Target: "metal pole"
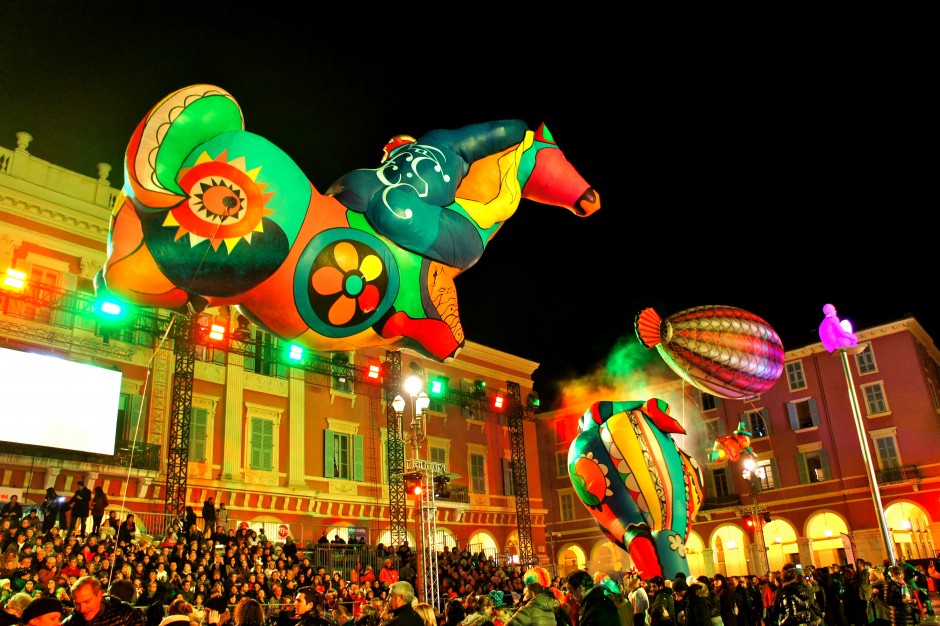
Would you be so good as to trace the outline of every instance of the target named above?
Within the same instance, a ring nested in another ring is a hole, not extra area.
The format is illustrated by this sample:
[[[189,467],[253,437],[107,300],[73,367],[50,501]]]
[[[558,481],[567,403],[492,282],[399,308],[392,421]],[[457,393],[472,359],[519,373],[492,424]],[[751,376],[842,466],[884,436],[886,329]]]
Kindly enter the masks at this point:
[[[839,349],[847,385],[848,393],[858,435],[862,456],[865,463],[874,506],[880,529],[890,563],[895,563],[895,555],[893,545],[887,524],[880,495],[880,490],[868,447],[864,427],[848,359],[848,353],[846,349]]]
[[[752,474],[751,481],[751,488],[753,499],[753,515],[755,531],[755,535],[757,542],[759,566],[761,568],[756,574],[763,575],[769,571],[769,566],[767,558],[767,549],[764,534],[763,513],[760,509],[759,502],[759,495],[760,491],[759,482],[759,478],[756,474]]]

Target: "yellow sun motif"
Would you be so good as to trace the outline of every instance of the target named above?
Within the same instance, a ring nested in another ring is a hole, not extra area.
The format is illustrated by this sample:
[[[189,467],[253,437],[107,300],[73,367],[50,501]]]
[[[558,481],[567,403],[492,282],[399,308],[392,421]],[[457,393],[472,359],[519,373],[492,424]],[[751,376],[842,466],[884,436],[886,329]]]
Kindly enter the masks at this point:
[[[193,166],[180,171],[178,183],[188,198],[168,213],[162,225],[177,228],[175,239],[188,235],[191,248],[208,240],[215,251],[224,242],[229,254],[242,240],[250,245],[253,233],[264,233],[262,218],[274,212],[266,206],[273,194],[263,192],[267,185],[257,181],[262,168],[258,167],[249,171],[244,156],[229,160],[224,149],[217,157],[213,158],[205,151],[200,155]]]

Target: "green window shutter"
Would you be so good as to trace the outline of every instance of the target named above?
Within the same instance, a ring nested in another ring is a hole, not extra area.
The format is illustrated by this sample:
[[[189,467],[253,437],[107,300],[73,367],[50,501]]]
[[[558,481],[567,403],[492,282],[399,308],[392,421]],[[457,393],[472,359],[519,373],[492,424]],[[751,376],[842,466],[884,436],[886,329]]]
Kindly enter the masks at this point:
[[[202,408],[192,408],[191,413],[190,439],[189,452],[189,460],[196,462],[206,462],[206,458],[208,427],[207,421],[208,411]]]
[[[796,431],[799,430],[799,424],[798,417],[795,404],[791,402],[787,402],[786,407],[788,417],[792,430]]]
[[[823,471],[824,480],[828,480],[832,479],[828,457],[828,451],[822,448],[819,452],[820,463]]]
[[[334,476],[334,431],[327,429],[324,432],[324,477],[331,478]]]
[[[769,461],[771,469],[774,482],[770,487],[773,488],[778,488],[782,486],[776,458],[772,457]]]
[[[799,475],[800,484],[809,484],[810,482],[808,469],[804,453],[798,453],[796,459],[797,457],[797,464]]]
[[[514,496],[514,490],[512,470],[512,463],[510,459],[503,458],[501,461],[503,477],[503,486],[504,494],[508,496]]]
[[[719,396],[714,396],[714,401],[716,409],[721,408],[723,404],[722,398]]]
[[[252,469],[261,469],[262,458],[263,420],[254,418],[251,423],[251,441],[250,462]]]
[[[759,412],[763,421],[765,430],[768,437],[772,434],[770,423],[769,412],[766,408],[762,408]]]
[[[353,480],[358,481],[364,481],[364,437],[361,435],[352,435],[353,459]]]

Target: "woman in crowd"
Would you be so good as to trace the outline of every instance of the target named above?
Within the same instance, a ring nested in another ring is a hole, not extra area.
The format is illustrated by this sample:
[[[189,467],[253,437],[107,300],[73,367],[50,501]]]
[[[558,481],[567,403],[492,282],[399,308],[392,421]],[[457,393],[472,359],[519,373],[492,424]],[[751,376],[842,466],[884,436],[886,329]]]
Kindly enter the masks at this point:
[[[264,626],[266,623],[263,605],[254,598],[245,597],[238,601],[234,610],[233,619],[235,626]]]
[[[817,626],[810,604],[809,594],[804,590],[804,583],[802,571],[798,570],[794,564],[790,563],[784,565],[781,571],[781,586],[778,592],[776,603],[780,626]]]
[[[438,626],[437,616],[433,607],[431,604],[424,602],[420,602],[414,606],[414,609],[423,622],[423,626]]]
[[[709,600],[709,589],[699,582],[693,582],[686,591],[685,626],[711,626],[711,606]],[[776,624],[768,624],[768,626],[776,626]]]
[[[100,485],[94,488],[91,501],[91,512],[93,524],[92,529],[92,535],[98,535],[100,530],[105,511],[109,505],[108,498]]]

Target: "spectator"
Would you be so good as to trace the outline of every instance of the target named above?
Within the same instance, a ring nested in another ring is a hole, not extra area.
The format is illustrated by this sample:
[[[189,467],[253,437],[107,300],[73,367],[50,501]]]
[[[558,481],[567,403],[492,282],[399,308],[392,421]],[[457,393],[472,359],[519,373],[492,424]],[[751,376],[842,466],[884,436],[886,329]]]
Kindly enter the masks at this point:
[[[775,602],[779,619],[780,626],[814,626],[815,621],[810,606],[810,601],[803,591],[804,582],[802,572],[796,569],[795,565],[791,563],[786,563],[781,570],[781,585]]]
[[[263,605],[257,600],[247,597],[242,599],[235,605],[233,617],[235,626],[264,626],[267,622],[265,618]]]
[[[675,603],[673,590],[665,585],[664,577],[656,576],[648,580],[649,589],[652,596],[649,610],[650,626],[671,626],[675,624]]]
[[[445,606],[445,617],[443,626],[456,626],[464,620],[466,616],[465,608],[462,602],[459,598],[450,599]]]
[[[143,620],[141,614],[132,606],[116,597],[104,595],[99,580],[91,576],[85,576],[77,580],[71,587],[73,601],[75,606],[75,611],[62,622],[71,626],[87,625],[92,626],[143,626]]]
[[[217,512],[217,524],[222,527],[223,532],[227,532],[228,528],[228,510],[224,502],[220,502]]]
[[[415,611],[413,607],[413,602],[415,598],[414,589],[411,584],[405,581],[396,581],[389,588],[388,606],[391,612],[391,619],[387,622],[386,626],[424,626],[424,623],[419,615]]]
[[[59,497],[54,488],[50,487],[46,489],[46,493],[43,501],[40,505],[40,509],[43,517],[42,522],[41,529],[44,535],[50,532],[56,523],[60,504]]]
[[[17,525],[23,515],[22,505],[18,501],[19,499],[17,495],[11,495],[9,501],[0,508],[0,519],[7,519]]]
[[[121,524],[118,530],[118,545],[130,545],[136,536],[137,530],[134,514],[128,513],[125,520]]]
[[[438,626],[437,617],[434,608],[431,604],[424,602],[414,605],[414,610],[421,620],[424,626]],[[338,626],[343,626],[343,623],[336,619]]]
[[[387,590],[393,584],[399,580],[399,571],[394,568],[391,558],[385,560],[384,565],[379,574],[379,581]]]
[[[734,577],[728,578],[717,572],[713,577],[714,590],[717,595],[720,615],[724,626],[738,626],[737,617],[738,611],[736,607]]]
[[[711,606],[708,598],[709,594],[708,588],[703,584],[699,582],[695,582],[690,585],[685,595],[686,600],[685,615],[685,626],[711,626]],[[776,626],[776,621],[771,624],[767,626]]]
[[[556,626],[555,610],[561,603],[553,596],[545,593],[545,589],[538,581],[525,585],[522,601],[522,605],[508,621],[506,626]]]
[[[41,530],[41,521],[38,516],[38,512],[36,507],[31,507],[26,517],[21,520],[21,526],[25,528],[29,528],[33,529],[35,533],[39,533]]]
[[[21,621],[26,626],[58,626],[64,613],[64,609],[63,605],[59,600],[49,597],[43,597],[35,599],[29,603],[23,611]]]
[[[67,507],[71,512],[69,523],[69,530],[76,530],[76,524],[79,524],[78,528],[80,536],[84,539],[86,530],[85,528],[89,514],[92,494],[90,490],[85,486],[83,481],[76,482],[76,489],[73,495],[67,502]]]
[[[202,532],[204,536],[209,536],[213,531],[217,523],[217,518],[216,509],[213,497],[209,497],[204,503],[202,508],[203,528]]]
[[[133,581],[126,579],[113,581],[108,590],[108,594],[130,604],[134,604],[137,598],[137,593]]]
[[[30,595],[22,592],[18,592],[9,597],[0,612],[0,626],[11,626],[20,622],[23,612],[33,599]]]
[[[569,595],[579,606],[577,625],[582,626],[616,626],[620,624],[620,618],[617,608],[601,586],[595,586],[592,576],[583,570],[576,570],[569,574],[566,580],[566,585]],[[635,608],[634,619],[636,620],[636,609],[637,603],[631,598]],[[646,610],[646,601],[642,603],[644,617]],[[645,621],[637,626],[645,626]],[[642,591],[642,587],[638,585],[637,589]],[[646,594],[643,590],[644,599]]]
[[[198,532],[198,519],[192,507],[187,505],[185,508],[184,516],[182,522],[182,534],[187,537],[192,538],[197,536]]]
[[[647,622],[647,618],[649,606],[649,598],[643,586],[643,581],[637,576],[630,578],[630,588],[629,599],[633,608],[633,624],[636,626],[645,626]]]
[[[194,610],[193,606],[182,597],[176,596],[167,609],[167,615],[160,622],[159,626],[168,626],[171,624],[176,624],[180,626],[189,626]]]
[[[305,586],[297,590],[294,601],[295,613],[299,619],[298,626],[332,626],[329,620],[323,617],[321,613],[322,596],[314,588],[309,586]]]
[[[108,498],[100,485],[94,488],[91,498],[91,515],[93,522],[91,534],[97,536],[100,530],[105,511],[109,505]]]

